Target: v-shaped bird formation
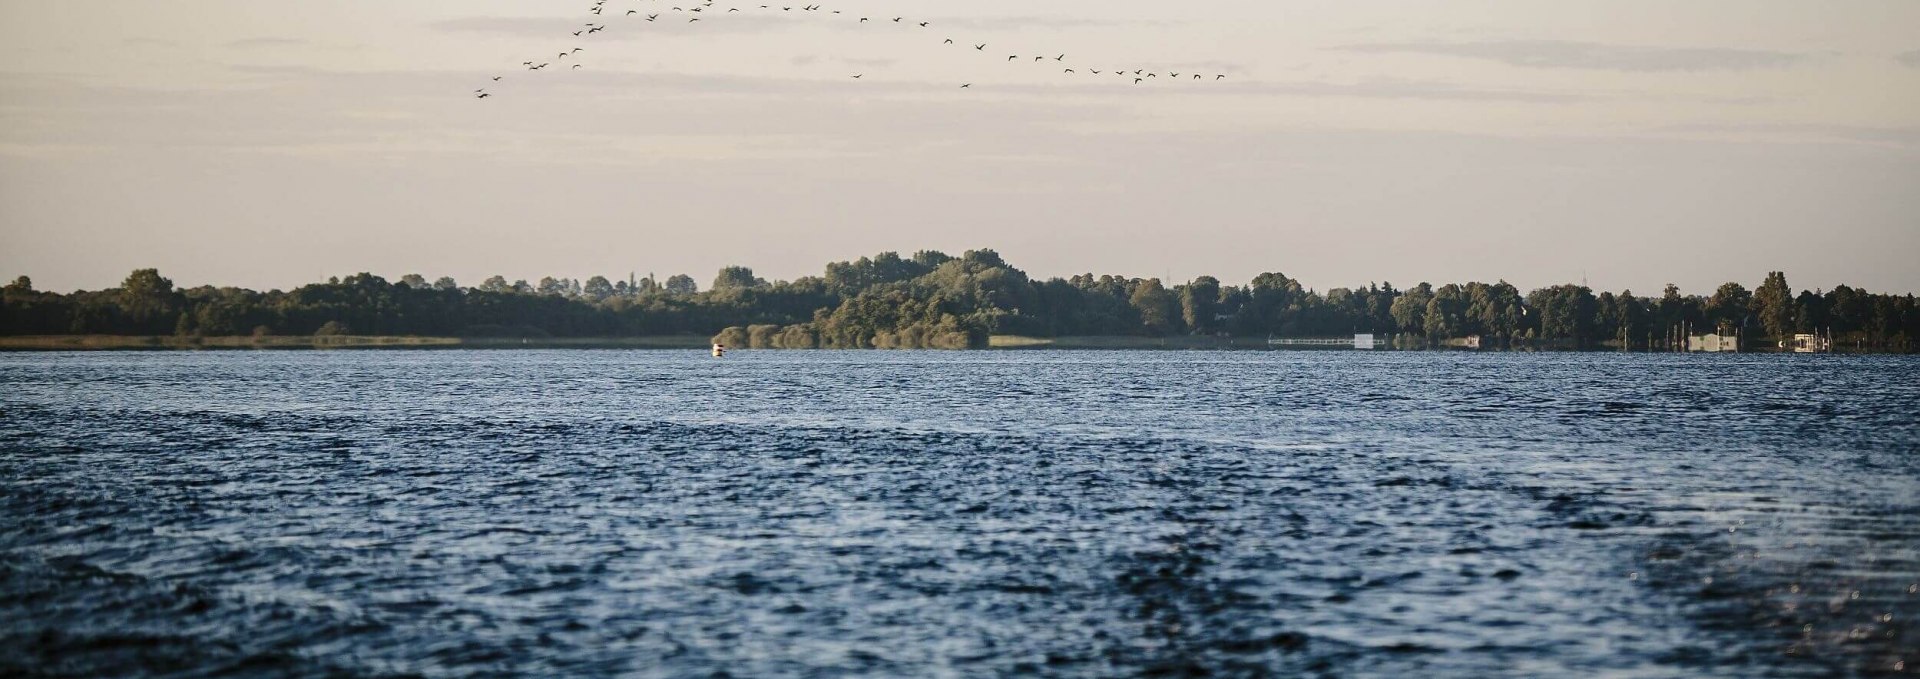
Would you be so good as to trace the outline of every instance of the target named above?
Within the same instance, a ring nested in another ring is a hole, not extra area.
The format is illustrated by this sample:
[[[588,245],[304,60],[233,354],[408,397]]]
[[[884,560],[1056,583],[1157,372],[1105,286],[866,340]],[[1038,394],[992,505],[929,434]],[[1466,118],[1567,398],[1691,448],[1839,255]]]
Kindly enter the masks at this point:
[[[910,19],[903,16],[855,16],[817,4],[800,5],[716,5],[716,0],[689,3],[684,0],[631,0],[649,9],[613,10],[617,17],[648,23],[685,19],[685,23],[699,22],[704,18],[720,19],[733,14],[787,12],[816,13],[823,18],[908,30],[922,31],[932,28],[934,22]],[[1098,69],[1082,66],[1077,69],[1067,54],[1009,54],[1000,62],[998,52],[989,51],[990,44],[958,40],[942,35],[940,44],[977,53],[1002,64],[1057,69],[1061,76],[1084,77],[1103,76],[1137,86],[1159,83],[1217,82],[1229,78],[1226,74],[1165,71],[1141,67]],[[536,72],[564,66],[567,72],[582,69],[581,55],[586,49],[577,45],[557,52],[553,57],[522,61],[520,65],[525,71]],[[596,0],[587,11],[596,18],[570,33],[583,40],[610,29],[605,17],[610,0]],[[474,92],[476,99],[485,99],[494,95],[483,88]],[[959,84],[958,89],[973,89],[973,82]],[[503,81],[505,74],[491,77],[494,82]],[[865,74],[855,73],[849,79],[860,80]]]

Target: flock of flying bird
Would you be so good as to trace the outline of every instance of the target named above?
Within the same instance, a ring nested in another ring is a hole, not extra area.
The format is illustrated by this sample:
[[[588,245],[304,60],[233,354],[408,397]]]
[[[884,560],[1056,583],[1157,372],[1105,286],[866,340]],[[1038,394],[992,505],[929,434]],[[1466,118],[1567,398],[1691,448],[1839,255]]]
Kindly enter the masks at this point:
[[[672,6],[670,11],[688,16],[687,23],[702,21],[702,17],[716,17],[755,9],[751,4],[746,10],[733,6],[722,8],[715,6],[715,0],[701,0],[684,6]],[[530,72],[563,66],[570,70],[583,68],[577,57],[585,48],[576,46],[558,53],[552,60],[526,61],[520,65]],[[1084,68],[1086,75],[1116,75],[1137,85],[1160,79],[1161,73],[1144,69],[1102,69]],[[589,11],[601,20],[588,22],[571,33],[577,38],[588,38],[607,29],[604,17],[609,0],[595,0]],[[1067,65],[1067,54],[1053,56],[1032,56],[1030,61],[1020,55],[1008,55],[1005,62],[1047,63],[1052,61],[1066,74],[1081,74],[1083,70]],[[831,15],[845,15],[839,10],[823,10],[821,5],[809,4],[800,6],[760,4],[757,9],[772,12],[790,12],[796,9],[803,12],[826,12]],[[911,21],[904,17],[863,17],[856,17],[859,23],[878,22],[917,26],[922,29],[931,27],[930,21]],[[650,12],[637,9],[626,10],[622,16],[616,8],[616,16],[641,18],[648,22],[668,20],[665,12]],[[1214,74],[1209,78],[1202,74],[1168,71],[1167,81],[1188,79],[1192,80],[1217,81],[1227,79],[1225,74]],[[986,52],[989,44],[957,43],[951,38],[945,38],[943,44],[969,47],[978,52]],[[476,98],[483,99],[493,96],[484,88],[473,91]],[[503,81],[505,75],[491,77],[494,82]],[[960,89],[971,89],[972,83],[960,84]],[[638,0],[658,5],[663,0]],[[852,74],[851,79],[861,79],[865,74]]]

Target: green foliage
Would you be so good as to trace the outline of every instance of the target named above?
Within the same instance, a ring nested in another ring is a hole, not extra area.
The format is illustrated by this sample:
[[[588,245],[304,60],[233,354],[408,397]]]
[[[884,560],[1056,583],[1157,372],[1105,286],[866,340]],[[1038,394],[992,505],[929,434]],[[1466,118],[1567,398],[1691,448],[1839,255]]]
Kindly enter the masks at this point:
[[[766,349],[775,348],[774,338],[779,330],[779,326],[766,324],[749,325],[746,329],[747,340],[745,346],[756,349]]]
[[[723,291],[749,289],[763,286],[766,282],[754,276],[752,269],[741,266],[726,266],[719,271],[711,287],[712,291]]]
[[[1164,336],[1175,333],[1178,329],[1178,313],[1176,309],[1176,298],[1165,289],[1159,279],[1150,279],[1136,287],[1128,300],[1138,313],[1147,334]]]
[[[1217,311],[1220,305],[1221,287],[1217,279],[1210,276],[1200,276],[1181,288],[1179,298],[1182,322],[1193,334],[1213,334],[1218,328]]]
[[[338,321],[327,321],[313,333],[317,337],[334,337],[350,335],[350,328],[345,324]]]
[[[652,276],[619,281],[546,277],[536,286],[494,275],[472,289],[410,273],[395,283],[366,272],[282,292],[206,286],[180,290],[153,269],[135,270],[117,289],[61,294],[37,291],[25,275],[0,289],[0,335],[108,334],[158,336],[347,335],[458,337],[627,337],[647,335],[714,336],[740,348],[964,348],[985,346],[990,335],[1041,337],[1199,335],[1337,337],[1355,333],[1390,333],[1417,344],[1476,334],[1497,343],[1543,342],[1556,346],[1589,347],[1625,341],[1637,347],[1657,345],[1685,331],[1740,330],[1751,336],[1821,331],[1850,347],[1908,350],[1920,335],[1920,315],[1913,296],[1877,295],[1846,286],[1792,294],[1782,273],[1773,271],[1753,293],[1732,282],[1705,297],[1685,295],[1669,284],[1658,299],[1591,291],[1582,286],[1556,285],[1525,294],[1506,282],[1414,286],[1401,292],[1388,283],[1335,288],[1319,293],[1278,272],[1263,273],[1241,287],[1203,276],[1171,289],[1159,280],[1087,273],[1035,282],[991,250],[974,250],[957,257],[926,250],[905,258],[891,252],[826,266],[822,275],[768,283],[744,267],[726,267],[704,293],[684,274],[657,284]]]
[[[1786,280],[1783,272],[1775,271],[1769,273],[1763,283],[1755,292],[1752,299],[1753,312],[1769,336],[1785,339],[1794,330],[1796,306],[1792,291]]]
[[[615,287],[606,277],[597,275],[589,278],[582,287],[585,295],[595,300],[603,300],[615,294]]]
[[[730,326],[722,330],[713,337],[711,341],[715,344],[731,349],[736,348],[750,348],[750,339],[746,329],[738,326]]]
[[[1586,286],[1560,285],[1532,291],[1527,297],[1528,317],[1527,326],[1536,331],[1535,338],[1572,341],[1579,346],[1585,346],[1598,339],[1593,330],[1598,301]]]
[[[1713,326],[1714,330],[1722,334],[1733,334],[1744,328],[1749,315],[1752,297],[1745,287],[1735,282],[1728,282],[1721,285],[1707,301],[1705,310],[1708,323]]]

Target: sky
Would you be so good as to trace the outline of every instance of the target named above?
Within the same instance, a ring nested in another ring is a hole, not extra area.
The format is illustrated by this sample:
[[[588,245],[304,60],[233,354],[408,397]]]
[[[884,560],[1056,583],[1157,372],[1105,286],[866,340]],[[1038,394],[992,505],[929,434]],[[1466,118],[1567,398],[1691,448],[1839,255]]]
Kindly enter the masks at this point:
[[[178,284],[283,288],[354,273],[523,279],[689,273],[704,285],[722,265],[747,265],[769,280],[819,274],[825,263],[889,251],[994,249],[1036,278],[1107,273],[1182,281],[1208,274],[1234,285],[1275,270],[1313,287],[1507,280],[1525,288],[1570,282],[1655,296],[1667,282],[1704,295],[1725,280],[1752,286],[1777,269],[1798,289],[1850,284],[1876,291],[1920,292],[1920,1],[1904,0],[1220,0],[1198,3],[1137,0],[823,0],[817,13],[720,0],[691,23],[693,0],[609,0],[605,16],[586,14],[591,1],[341,0],[296,3],[247,0],[0,0],[0,278],[29,275],[40,290],[114,287],[133,268],[156,267]],[[1139,85],[1114,70],[1156,73]],[[590,21],[605,31],[573,37]]]

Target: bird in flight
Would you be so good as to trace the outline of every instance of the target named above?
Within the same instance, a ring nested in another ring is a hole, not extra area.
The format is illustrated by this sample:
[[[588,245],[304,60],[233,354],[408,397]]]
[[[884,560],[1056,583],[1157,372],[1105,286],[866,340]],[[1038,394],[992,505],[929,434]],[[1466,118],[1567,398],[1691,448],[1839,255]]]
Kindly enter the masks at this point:
[[[690,12],[689,22],[701,21],[703,10],[716,7],[716,0],[680,0],[692,3],[684,6],[671,6],[672,11]],[[1143,68],[1130,71],[1116,70],[1110,72],[1123,78],[1132,78],[1137,86],[1158,77],[1159,73],[1148,73]],[[588,22],[572,32],[575,37],[589,36],[607,29],[607,23]],[[662,14],[649,12],[635,8],[622,11],[616,8],[615,13],[630,17],[638,15],[650,22],[656,21]],[[575,57],[575,63],[565,64],[575,71],[585,66],[578,62],[578,54],[583,48],[575,47],[568,51],[559,53],[556,58],[563,61],[568,57]],[[942,40],[945,45],[968,44],[983,53],[990,43],[961,43],[949,36]],[[595,16],[600,16],[610,3],[606,0],[595,0],[589,10]],[[860,24],[887,18],[895,23],[907,23],[907,17],[869,17],[858,17]],[[1078,74],[1084,72],[1098,75],[1107,72],[1099,69],[1062,68],[1062,74]],[[1065,61],[1066,53],[1048,57],[1041,55],[1027,55],[1035,62],[1042,62],[1050,58],[1058,63]],[[759,4],[761,10],[791,12],[795,7],[781,5]],[[531,70],[539,70],[548,67],[549,63],[527,61],[521,64]],[[806,12],[826,11],[821,4],[806,4],[798,8]],[[723,8],[727,14],[739,12],[754,5]],[[931,22],[916,19],[912,23],[922,28],[930,27]],[[1022,61],[1022,55],[1008,55],[1006,62]],[[1182,73],[1169,71],[1169,78],[1175,80],[1182,77]],[[1204,80],[1204,75],[1197,73],[1188,73],[1192,79]],[[650,2],[668,4],[660,0],[636,0],[635,4]],[[476,91],[476,97],[484,98],[492,95],[484,91]],[[848,75],[852,79],[864,79],[864,73]],[[1217,82],[1226,78],[1226,74],[1216,74],[1214,78]],[[963,89],[970,89],[974,83],[969,82],[958,86]],[[501,82],[504,76],[492,76],[491,82]],[[844,13],[839,10],[831,10],[830,14],[839,15]]]

